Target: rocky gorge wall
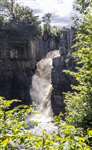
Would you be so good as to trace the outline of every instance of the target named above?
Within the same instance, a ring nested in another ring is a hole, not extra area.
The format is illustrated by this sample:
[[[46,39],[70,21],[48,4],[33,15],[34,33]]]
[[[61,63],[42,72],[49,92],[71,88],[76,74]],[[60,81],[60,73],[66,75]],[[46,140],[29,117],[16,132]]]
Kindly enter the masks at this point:
[[[30,90],[32,79],[33,74],[35,73],[36,65],[38,61],[45,57],[45,56],[48,52],[53,50],[56,49],[56,45],[54,40],[53,39],[45,40],[45,41],[41,38],[36,38],[34,33],[30,32],[33,31],[33,27],[27,27],[23,25],[13,25],[12,29],[11,31],[11,27],[7,28],[0,29],[0,95],[5,97],[8,99],[18,99],[22,100],[23,103],[27,104],[31,103]],[[61,107],[59,108],[59,104],[63,100],[58,96],[65,90],[61,90],[61,89],[65,89],[67,90],[66,86],[65,81],[67,82],[64,74],[58,72],[62,72],[62,64],[64,69],[64,67],[63,63],[60,58],[57,61],[56,58],[53,62],[54,69],[52,72],[53,84],[54,88],[53,93],[53,99],[52,106],[54,110],[55,113],[58,112]],[[62,54],[62,50],[68,49],[70,52],[71,43],[72,45],[73,34],[70,30],[66,30],[68,31],[64,32],[64,36],[60,39],[60,42],[58,46],[60,50]],[[21,32],[21,30],[17,30],[21,27],[23,32]],[[54,106],[54,105],[58,105],[55,107],[59,110],[56,110]],[[57,97],[60,98],[57,103]],[[62,76],[62,80],[61,78],[60,76]],[[62,83],[62,88],[61,86]]]

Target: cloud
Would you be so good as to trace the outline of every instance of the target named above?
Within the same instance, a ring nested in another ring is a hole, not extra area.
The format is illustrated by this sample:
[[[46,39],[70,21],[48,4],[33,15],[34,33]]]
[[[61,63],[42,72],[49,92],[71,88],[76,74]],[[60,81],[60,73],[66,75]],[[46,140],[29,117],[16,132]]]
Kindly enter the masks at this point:
[[[67,26],[68,28],[71,27],[72,23],[72,21],[71,16],[62,16],[64,17],[57,15],[53,15],[52,17],[52,21],[51,25],[54,26],[62,27],[63,26]]]
[[[53,15],[53,20],[52,22],[53,24],[56,23],[54,24],[59,23],[69,23],[70,19],[70,18],[72,11],[73,1],[75,0],[16,0],[20,3],[24,5],[28,6],[32,9],[33,9],[35,14],[40,16],[40,19],[43,15],[44,17],[44,14],[48,13],[52,13]]]
[[[53,17],[52,15],[52,23],[59,23],[63,22],[67,23],[70,22],[70,17],[66,16],[67,17],[62,17],[58,15],[54,15]]]
[[[41,9],[33,9],[33,11],[35,14],[39,14],[43,12],[42,11]]]

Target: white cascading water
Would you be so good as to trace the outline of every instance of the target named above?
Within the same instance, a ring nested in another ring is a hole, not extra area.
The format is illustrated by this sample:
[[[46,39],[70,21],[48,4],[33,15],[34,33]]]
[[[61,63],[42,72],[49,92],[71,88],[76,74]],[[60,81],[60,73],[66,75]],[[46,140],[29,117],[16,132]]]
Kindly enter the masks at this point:
[[[40,122],[38,127],[34,128],[34,131],[40,132],[39,129],[45,129],[48,131],[46,132],[54,131],[56,127],[54,126],[52,122],[53,120],[53,114],[51,106],[51,96],[53,88],[52,85],[51,76],[53,65],[53,59],[57,57],[60,57],[60,55],[59,51],[52,51],[48,53],[46,57],[37,63],[37,68],[35,74],[33,75],[32,82],[32,86],[30,90],[31,97],[33,101],[33,105],[35,104],[37,108],[38,113],[31,116],[31,120],[35,121]]]

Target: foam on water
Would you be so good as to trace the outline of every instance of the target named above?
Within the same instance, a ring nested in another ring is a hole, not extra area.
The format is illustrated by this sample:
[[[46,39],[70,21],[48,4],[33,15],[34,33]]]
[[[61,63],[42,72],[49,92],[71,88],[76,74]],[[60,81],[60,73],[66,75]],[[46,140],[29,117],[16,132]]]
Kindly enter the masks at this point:
[[[38,126],[36,126],[32,129],[31,129],[33,133],[40,134],[41,134],[43,129],[44,129],[49,133],[53,132],[57,130],[56,127],[53,122],[53,114],[51,104],[51,97],[53,88],[52,85],[51,76],[53,65],[53,59],[57,57],[60,57],[60,55],[59,51],[52,51],[48,53],[46,57],[37,63],[37,68],[35,73],[32,79],[32,86],[30,90],[30,92],[33,102],[33,104],[35,104],[39,113],[31,115],[31,121],[35,121],[39,122]]]

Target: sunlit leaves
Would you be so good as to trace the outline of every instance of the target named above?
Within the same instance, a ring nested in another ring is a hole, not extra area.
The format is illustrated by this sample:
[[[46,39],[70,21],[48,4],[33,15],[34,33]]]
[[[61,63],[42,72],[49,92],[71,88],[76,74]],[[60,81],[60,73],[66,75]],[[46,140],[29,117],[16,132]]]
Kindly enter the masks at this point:
[[[31,130],[28,127],[26,121],[25,121],[28,114],[32,112],[32,108],[29,106],[19,106],[13,109],[7,111],[6,110],[1,108],[4,108],[8,106],[13,103],[10,101],[8,101],[1,97],[0,98],[0,103],[2,103],[2,105],[0,105],[0,114],[2,114],[1,117],[2,115],[4,116],[0,118],[0,150],[22,150],[20,149],[29,150],[68,150],[90,150],[90,148],[86,143],[86,139],[88,139],[83,134],[83,133],[82,129],[78,128],[75,127],[75,126],[67,124],[66,122],[62,121],[62,114],[59,116],[55,118],[56,124],[58,126],[58,130],[50,134],[48,133],[44,130],[43,131],[41,135],[32,134]],[[91,131],[88,131],[88,135],[91,135]],[[84,148],[85,146],[85,149]]]
[[[92,12],[91,8],[89,12],[85,15],[84,19],[84,23],[81,26],[78,32],[76,39],[76,43],[75,47],[77,51],[73,53],[73,56],[78,59],[77,66],[77,72],[72,72],[72,73],[68,71],[76,80],[77,81],[76,85],[72,86],[73,92],[71,93],[66,94],[66,105],[67,105],[66,109],[68,113],[69,114],[67,120],[68,118],[68,122],[70,118],[71,123],[75,123],[75,124],[80,126],[81,125],[86,128],[91,126],[92,128]]]

